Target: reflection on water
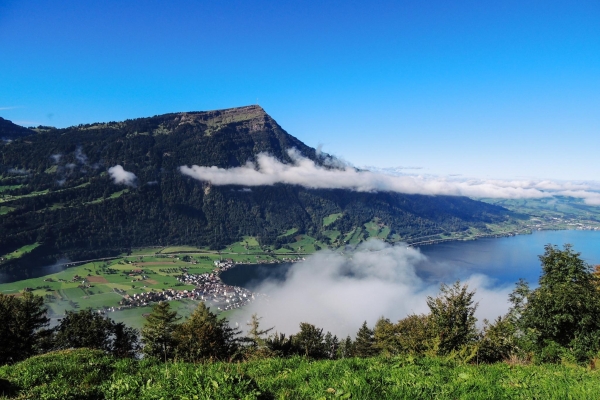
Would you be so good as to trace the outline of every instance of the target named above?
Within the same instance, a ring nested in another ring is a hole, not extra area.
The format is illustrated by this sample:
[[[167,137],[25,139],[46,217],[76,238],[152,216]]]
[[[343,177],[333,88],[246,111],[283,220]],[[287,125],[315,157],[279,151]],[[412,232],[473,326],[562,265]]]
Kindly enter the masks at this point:
[[[10,273],[4,272],[0,272],[0,283],[9,283],[22,280],[40,277],[59,272],[66,269],[66,264],[70,261],[67,259],[60,259],[54,264],[46,266],[16,271],[11,271]]]
[[[417,266],[418,276],[430,282],[443,282],[450,283],[457,279],[464,279],[474,274],[483,274],[493,279],[497,286],[512,285],[520,278],[527,280],[532,286],[536,286],[541,270],[538,256],[543,254],[545,244],[552,244],[561,247],[566,243],[572,244],[575,251],[580,252],[583,259],[591,265],[600,264],[600,231],[537,231],[532,234],[501,238],[492,238],[463,242],[448,242],[420,247],[420,251],[428,258]],[[238,266],[220,274],[223,282],[230,285],[242,286],[251,290],[267,279],[283,282],[292,264],[267,264],[253,265]]]
[[[239,286],[252,290],[258,286],[264,281],[269,280],[276,282],[281,282],[285,281],[286,275],[291,267],[292,263],[283,263],[279,264],[241,264],[223,272],[220,275],[221,279],[226,285]]]

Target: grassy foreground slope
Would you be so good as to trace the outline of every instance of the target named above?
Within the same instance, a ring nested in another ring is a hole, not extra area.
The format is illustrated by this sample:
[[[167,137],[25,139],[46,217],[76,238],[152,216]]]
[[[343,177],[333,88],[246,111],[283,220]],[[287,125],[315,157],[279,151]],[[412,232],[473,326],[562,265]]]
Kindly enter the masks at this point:
[[[539,365],[513,366],[503,363],[488,365],[463,365],[441,358],[383,357],[362,359],[354,358],[331,361],[311,361],[304,358],[270,359],[238,363],[187,364],[183,363],[164,364],[156,361],[116,360],[99,352],[86,349],[53,353],[31,358],[15,365],[0,367],[0,398],[75,399],[326,399],[409,399],[425,398],[448,399],[597,399],[600,382],[600,372],[580,367],[559,365]]]

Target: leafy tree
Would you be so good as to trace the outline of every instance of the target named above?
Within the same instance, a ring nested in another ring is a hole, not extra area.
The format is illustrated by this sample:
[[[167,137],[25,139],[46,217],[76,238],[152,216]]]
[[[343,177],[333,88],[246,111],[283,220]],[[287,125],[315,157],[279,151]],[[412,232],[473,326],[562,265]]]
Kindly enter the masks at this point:
[[[499,317],[492,323],[484,319],[484,326],[480,341],[478,342],[479,347],[477,355],[478,361],[490,363],[506,360],[518,349],[517,343],[516,326],[512,320],[508,317]]]
[[[112,328],[112,321],[89,309],[77,311],[67,311],[65,317],[61,319],[60,323],[56,329],[54,339],[54,344],[56,349],[87,348],[109,350],[110,346],[110,336]]]
[[[518,279],[520,280],[515,284],[515,288],[509,295],[509,300],[512,305],[509,310],[506,317],[508,319],[518,327],[516,328],[523,328],[519,326],[526,306],[528,297],[531,293],[528,283],[522,279]]]
[[[431,316],[423,314],[420,315],[412,314],[401,320],[394,326],[396,334],[396,341],[399,353],[406,353],[415,355],[422,354],[433,347],[433,332],[431,320]]]
[[[138,347],[138,335],[137,330],[126,326],[124,323],[116,323],[109,318],[102,315],[89,309],[77,311],[67,311],[65,316],[55,330],[52,340],[53,348],[58,349],[87,348],[103,350],[121,358],[133,358],[137,353]]]
[[[377,349],[375,345],[375,341],[373,331],[367,325],[365,320],[357,333],[355,342],[354,343],[354,355],[360,357],[369,357],[373,356],[377,353]]]
[[[311,324],[302,322],[304,323],[300,323],[300,331],[294,336],[293,340],[294,344],[302,355],[313,358],[324,358],[325,354],[324,337],[323,330]]]
[[[201,302],[189,318],[175,329],[174,336],[177,343],[176,353],[177,357],[183,361],[194,362],[221,360],[226,360],[236,352],[237,348],[237,343],[235,336],[238,332],[228,326],[227,321],[219,318],[207,308],[205,304]]]
[[[0,294],[0,364],[19,361],[29,357],[35,354],[39,351],[39,345],[40,339],[43,334],[42,328],[48,324],[47,311],[44,306],[42,297],[36,296],[26,291],[20,298],[17,297]]]
[[[458,280],[451,286],[442,284],[440,288],[440,293],[436,298],[428,297],[427,303],[431,311],[431,322],[435,337],[438,342],[438,351],[442,354],[447,354],[464,346],[475,342],[478,336],[476,325],[477,320],[474,315],[477,308],[477,304],[473,302],[474,291],[469,291],[467,285],[461,285]]]
[[[532,331],[538,350],[544,353],[543,348],[549,349],[545,352],[549,361],[558,358],[561,348],[566,349],[579,361],[585,360],[600,350],[600,292],[598,288],[598,278],[593,272],[592,268],[581,259],[580,253],[574,252],[571,245],[566,244],[561,251],[557,246],[545,245],[545,252],[540,258],[542,265],[542,274],[539,280],[539,287],[529,293],[522,317],[524,326]]]
[[[174,335],[177,322],[180,318],[175,311],[171,311],[170,306],[168,302],[160,302],[153,307],[151,314],[148,317],[142,330],[143,354],[148,357],[154,357],[166,361],[174,357],[177,344]]]
[[[398,347],[396,331],[394,324],[388,319],[381,316],[376,323],[373,330],[374,346],[378,353],[391,354],[398,354]]]

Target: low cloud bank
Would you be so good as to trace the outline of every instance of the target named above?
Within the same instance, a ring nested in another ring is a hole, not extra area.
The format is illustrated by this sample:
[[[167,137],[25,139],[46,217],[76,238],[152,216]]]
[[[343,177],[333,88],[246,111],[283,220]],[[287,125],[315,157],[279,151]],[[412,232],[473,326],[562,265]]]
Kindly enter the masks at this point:
[[[561,183],[549,181],[516,181],[452,179],[428,176],[399,174],[397,168],[395,175],[378,171],[358,170],[342,163],[334,168],[328,168],[317,165],[311,160],[302,156],[296,149],[289,149],[288,153],[294,164],[286,164],[265,153],[258,154],[256,163],[248,162],[243,166],[226,169],[213,166],[209,167],[193,165],[180,167],[181,173],[202,181],[207,181],[214,185],[237,185],[252,186],[273,185],[279,183],[298,185],[309,188],[332,189],[347,189],[362,192],[386,191],[410,194],[466,196],[477,198],[505,198],[510,199],[551,197],[556,195],[580,198],[590,205],[600,205],[600,193],[593,190],[600,190],[600,186],[595,187],[588,183]]]
[[[79,163],[84,164],[84,165],[87,164],[87,157],[83,151],[82,147],[80,146],[78,146],[75,151],[75,157]]]
[[[115,184],[121,184],[134,187],[137,185],[137,178],[135,174],[131,172],[124,170],[121,165],[116,165],[108,169],[108,172],[113,180]]]
[[[23,175],[29,174],[29,171],[25,170],[27,169],[17,168],[11,168],[6,171],[10,174]]]
[[[266,281],[253,290],[268,294],[268,299],[255,302],[241,310],[231,318],[243,328],[254,312],[263,318],[261,322],[264,328],[274,326],[277,331],[289,334],[296,333],[300,322],[308,322],[340,336],[354,335],[364,320],[372,327],[380,316],[384,316],[395,322],[413,313],[427,313],[426,297],[437,295],[440,285],[436,282],[427,282],[417,274],[419,266],[426,258],[419,250],[400,245],[393,246],[377,240],[371,240],[362,244],[350,254],[343,255],[333,251],[322,251],[308,257],[305,262],[293,264],[287,275],[285,282]],[[476,315],[482,322],[483,318],[494,319],[508,310],[508,296],[513,287],[494,287],[492,279],[475,273],[462,281],[477,291],[475,298],[480,304]],[[448,285],[461,276],[457,271],[453,278]]]

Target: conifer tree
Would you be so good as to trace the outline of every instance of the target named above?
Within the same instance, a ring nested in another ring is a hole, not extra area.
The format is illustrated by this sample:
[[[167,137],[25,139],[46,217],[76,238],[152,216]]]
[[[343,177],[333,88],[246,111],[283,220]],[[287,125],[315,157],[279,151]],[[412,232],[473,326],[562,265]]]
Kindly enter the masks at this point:
[[[350,336],[347,336],[346,339],[342,340],[338,349],[337,356],[340,359],[352,357],[353,355],[353,344],[352,340]]]
[[[212,360],[226,360],[236,352],[237,348],[237,343],[235,336],[238,332],[231,328],[224,319],[219,319],[216,314],[212,313],[202,301],[189,318],[184,322],[178,326],[174,333],[174,337],[177,342],[176,354],[178,359],[189,362],[198,362]]]
[[[338,351],[340,346],[339,340],[338,340],[337,336],[331,334],[331,332],[327,332],[324,338],[325,357],[329,359],[333,359],[337,358]]]
[[[324,337],[322,329],[308,323],[300,323],[300,332],[295,335],[293,340],[295,345],[303,356],[314,358],[323,358],[325,354]]]
[[[295,346],[294,339],[294,335],[287,336],[283,333],[275,332],[266,339],[266,344],[269,350],[278,356],[282,357],[286,357],[299,352]]]
[[[134,358],[139,350],[139,341],[138,330],[127,326],[121,322],[119,323],[115,323],[112,328],[113,336],[110,348],[110,352],[115,356],[121,358]]]
[[[396,330],[394,325],[388,318],[380,317],[376,323],[373,331],[374,335],[374,345],[378,353],[393,354],[398,354],[398,346],[396,334]]]
[[[268,338],[262,337],[274,329],[273,327],[266,329],[260,329],[260,321],[262,318],[258,317],[257,314],[253,314],[250,321],[247,325],[249,328],[247,335],[243,340],[247,346],[245,350],[247,357],[256,358],[261,358],[270,357],[274,355],[273,351],[269,348]]]
[[[171,311],[170,306],[168,302],[160,302],[153,307],[151,314],[146,318],[146,323],[142,329],[143,354],[147,357],[154,357],[166,361],[174,357],[177,344],[173,335],[179,318],[176,311]]]
[[[251,321],[246,325],[250,328],[248,331],[248,338],[252,343],[253,347],[261,348],[266,346],[266,339],[262,337],[267,334],[275,328],[273,327],[264,330],[260,329],[260,322],[261,318],[256,313],[251,316]]]
[[[354,343],[354,355],[358,357],[369,357],[374,356],[377,352],[375,345],[375,341],[373,331],[367,325],[365,320],[357,333],[355,342]]]
[[[33,295],[32,293],[26,292],[19,298],[17,297],[0,294],[0,365],[10,362],[20,361],[37,353],[40,334],[42,328],[48,324],[47,310],[44,305],[42,297]]]
[[[29,292],[25,292],[20,299],[19,305],[14,316],[16,320],[16,327],[18,344],[16,349],[19,354],[19,358],[23,359],[33,355],[39,352],[38,345],[40,339],[40,335],[44,334],[44,327],[48,325],[49,321],[48,315],[48,311],[41,296],[36,296]]]

